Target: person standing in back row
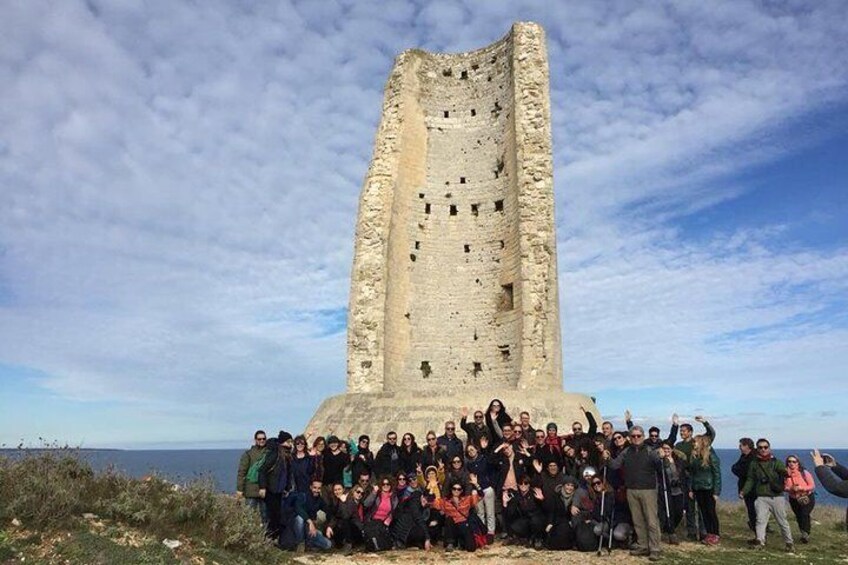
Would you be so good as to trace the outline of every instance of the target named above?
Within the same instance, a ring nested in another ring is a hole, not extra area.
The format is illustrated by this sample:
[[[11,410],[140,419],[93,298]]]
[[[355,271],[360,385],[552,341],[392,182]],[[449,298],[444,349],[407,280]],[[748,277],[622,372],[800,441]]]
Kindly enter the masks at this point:
[[[784,483],[787,473],[784,464],[773,456],[770,449],[770,442],[764,438],[759,438],[756,443],[757,457],[750,465],[747,479],[743,489],[739,494],[739,498],[744,498],[747,494],[756,493],[755,507],[757,516],[756,531],[756,537],[748,543],[759,549],[765,548],[766,530],[770,514],[774,516],[781,531],[785,544],[785,550],[790,553],[794,553],[794,543],[786,514],[784,493]]]
[[[260,472],[268,453],[267,444],[267,436],[264,430],[257,430],[254,435],[254,445],[241,455],[237,474],[236,495],[238,499],[244,498],[249,506],[259,511],[263,524],[267,527],[268,522],[266,505],[264,499],[266,490],[260,489],[259,480]]]
[[[687,537],[691,540],[699,539],[704,539],[707,533],[704,524],[702,515],[696,521],[697,502],[693,499],[687,499],[686,518]],[[681,441],[674,445],[675,449],[683,453],[687,461],[691,458],[692,450],[694,446],[693,426],[688,423],[683,423],[679,429]],[[695,421],[703,424],[705,428],[705,433],[709,438],[711,443],[715,441],[716,433],[714,429],[704,417],[699,415],[695,417]],[[685,477],[685,483],[684,488],[687,492],[691,490],[691,476],[687,473]]]

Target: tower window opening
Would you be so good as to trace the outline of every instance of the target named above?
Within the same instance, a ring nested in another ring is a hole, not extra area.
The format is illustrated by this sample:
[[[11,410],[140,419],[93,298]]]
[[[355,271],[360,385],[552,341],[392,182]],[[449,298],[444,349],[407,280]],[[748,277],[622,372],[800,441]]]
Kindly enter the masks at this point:
[[[464,252],[466,253],[470,253],[470,244],[464,244]]]
[[[425,196],[425,194],[423,193],[419,193],[418,195],[419,199],[423,199]]]
[[[410,254],[410,260],[413,262],[415,262],[417,258],[415,254],[413,253],[414,254]]]
[[[501,286],[501,294],[498,307],[498,311],[511,311],[514,307],[514,297],[513,284],[509,283]]]
[[[460,177],[460,184],[466,184],[466,177]]]
[[[425,214],[430,214],[431,212],[431,207],[430,203],[425,203]]]
[[[476,116],[476,109],[472,109],[471,108],[470,113],[472,117]]]
[[[495,201],[495,211],[498,212],[502,212],[504,209],[504,202],[502,199],[500,200]]]
[[[457,206],[455,205],[450,205],[450,215],[452,216],[456,216],[458,212]]]
[[[502,360],[507,362],[510,358],[510,349],[509,345],[499,345],[498,347],[500,351]]]
[[[449,69],[444,69],[442,72],[443,76],[448,77],[452,76],[452,69],[448,68]]]
[[[461,73],[460,78],[464,80],[467,79],[468,79],[468,73],[466,70],[462,70]]]
[[[443,113],[444,118],[449,118],[449,111],[447,110],[446,109]]]
[[[418,250],[420,249],[420,241],[415,241],[414,246],[415,249]]]
[[[482,372],[482,363],[480,362],[473,362],[473,373],[475,377],[479,377]]]
[[[477,204],[471,204],[471,212],[473,216],[478,216],[479,212],[479,205]]]
[[[420,366],[420,370],[423,378],[429,378],[432,372],[429,361],[422,361]]]

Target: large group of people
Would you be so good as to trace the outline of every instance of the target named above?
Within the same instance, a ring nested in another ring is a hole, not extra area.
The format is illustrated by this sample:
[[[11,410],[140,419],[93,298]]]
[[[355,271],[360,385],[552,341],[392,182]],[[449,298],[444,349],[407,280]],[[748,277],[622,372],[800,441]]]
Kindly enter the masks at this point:
[[[389,432],[375,455],[369,436],[349,437],[280,434],[270,439],[262,429],[254,434],[254,445],[241,456],[237,477],[237,495],[260,513],[268,535],[284,550],[381,551],[415,546],[427,550],[440,543],[446,551],[474,551],[502,539],[505,544],[552,550],[609,551],[618,546],[654,561],[660,559],[662,543],[678,544],[685,518],[685,536],[708,545],[720,544],[721,528],[716,506],[722,487],[721,463],[712,445],[717,432],[702,416],[694,418],[705,430],[696,436],[694,427],[672,415],[670,433],[663,439],[659,428],[634,425],[629,411],[625,414],[626,430],[616,430],[608,420],[599,427],[591,412],[581,407],[586,420],[573,422],[569,433],[562,434],[554,421],[536,429],[525,411],[514,421],[500,400],[494,399],[485,411],[461,409],[459,427],[465,434],[465,441],[459,438],[455,421],[446,421],[443,435],[428,430],[420,447],[412,433]],[[732,467],[740,497],[746,504],[752,547],[764,548],[769,518],[774,515],[787,551],[794,551],[794,542],[787,518],[786,499],[797,520],[803,544],[812,536],[810,515],[815,503],[815,480],[796,454],[777,460],[767,439],[739,439],[740,458]],[[848,469],[816,451],[812,454],[817,478],[826,489],[848,498]]]

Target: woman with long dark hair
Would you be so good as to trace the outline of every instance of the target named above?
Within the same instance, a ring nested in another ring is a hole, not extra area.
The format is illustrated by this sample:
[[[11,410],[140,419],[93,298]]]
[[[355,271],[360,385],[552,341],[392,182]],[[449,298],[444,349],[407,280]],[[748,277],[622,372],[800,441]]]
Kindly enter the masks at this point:
[[[412,433],[405,433],[402,438],[399,453],[401,471],[406,475],[411,473],[415,473],[417,468],[421,462],[422,451],[417,445],[415,437]]]
[[[788,455],[785,461],[787,473],[784,484],[784,489],[788,494],[790,506],[796,518],[801,534],[801,543],[808,544],[811,531],[811,520],[810,515],[815,506],[815,484],[812,474],[804,468],[796,454]]]
[[[506,426],[511,426],[512,419],[507,412],[505,406],[501,400],[497,399],[493,399],[490,404],[485,414],[486,425],[489,429],[490,435],[496,444],[503,440],[504,436],[503,429]]]

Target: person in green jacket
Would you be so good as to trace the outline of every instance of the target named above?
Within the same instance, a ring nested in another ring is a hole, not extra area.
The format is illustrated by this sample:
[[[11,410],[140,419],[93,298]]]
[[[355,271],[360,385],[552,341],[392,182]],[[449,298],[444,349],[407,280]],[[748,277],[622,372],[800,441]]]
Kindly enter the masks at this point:
[[[269,452],[266,446],[267,438],[266,433],[262,430],[257,430],[254,435],[254,445],[242,454],[239,463],[237,475],[236,494],[238,499],[244,498],[249,507],[259,510],[263,524],[267,525],[267,511],[265,503],[265,489],[261,489],[259,485],[259,473]]]
[[[770,514],[775,517],[782,534],[787,552],[794,552],[794,544],[788,520],[786,514],[784,495],[784,481],[787,474],[785,465],[771,454],[769,441],[764,438],[759,438],[756,443],[757,454],[755,460],[750,464],[746,481],[739,495],[740,499],[749,494],[756,494],[755,506],[756,514],[756,538],[748,542],[759,549],[765,548],[766,530]]]
[[[701,511],[706,532],[701,542],[707,545],[717,545],[720,540],[720,526],[716,508],[716,504],[721,492],[721,471],[719,458],[711,446],[712,440],[708,434],[695,436],[691,453],[688,463],[688,473],[690,477],[690,483],[689,498],[696,501]]]
[[[696,519],[696,514],[698,514],[698,506],[693,498],[687,498],[687,502],[685,511],[686,518],[687,537],[691,540],[706,538],[706,532],[703,517]],[[681,441],[674,445],[674,449],[683,453],[688,461],[690,457],[694,444],[694,430],[692,424],[687,422],[680,425],[679,430]],[[703,416],[697,415],[695,421],[704,425],[706,435],[710,436],[711,440],[715,441],[716,434],[715,430]],[[687,469],[684,486],[687,492],[691,490],[691,479]]]

